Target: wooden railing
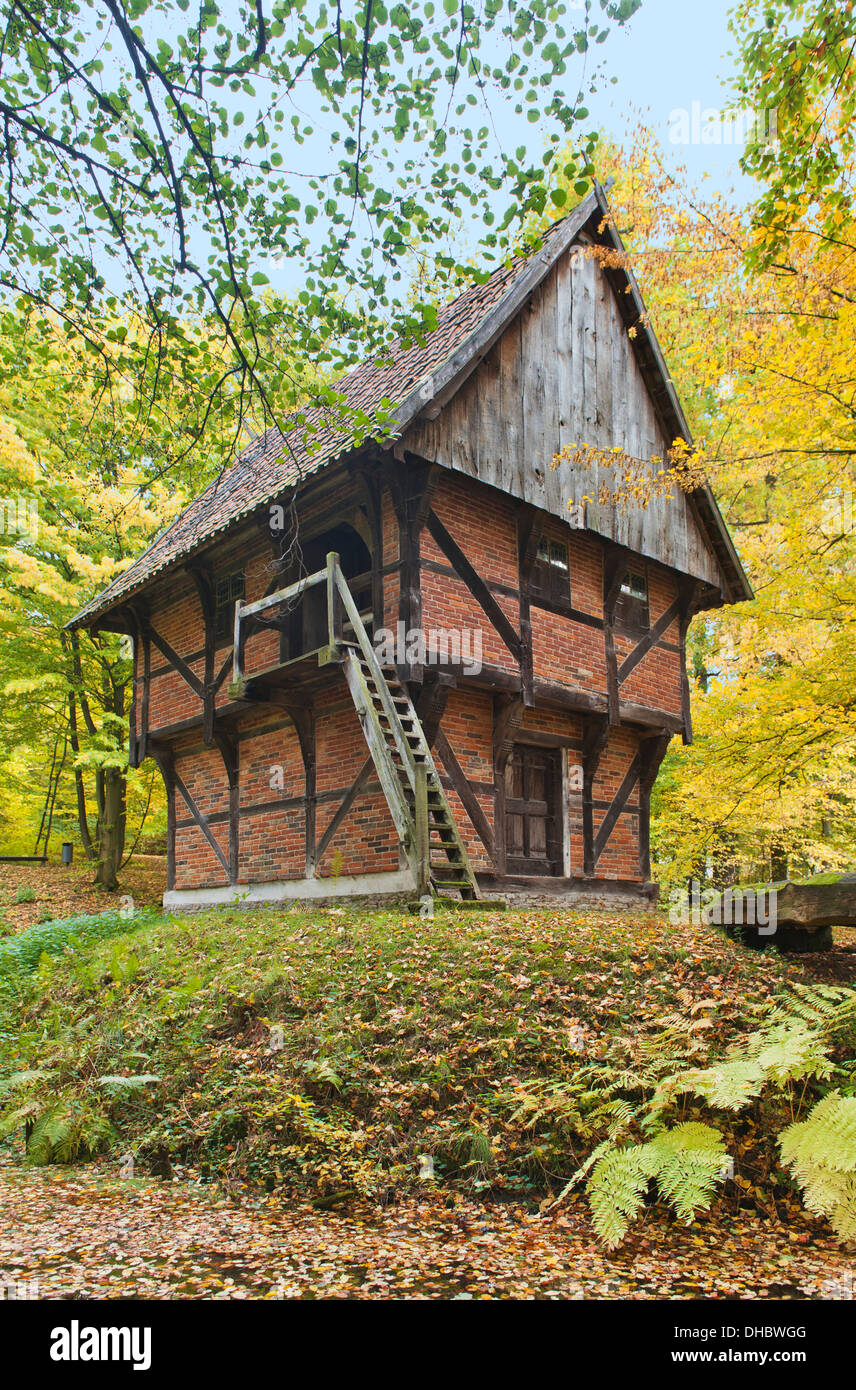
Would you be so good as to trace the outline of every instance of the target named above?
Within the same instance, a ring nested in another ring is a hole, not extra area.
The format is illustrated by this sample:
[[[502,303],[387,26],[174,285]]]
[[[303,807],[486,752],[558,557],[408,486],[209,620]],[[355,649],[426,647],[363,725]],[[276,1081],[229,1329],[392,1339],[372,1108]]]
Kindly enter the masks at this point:
[[[319,654],[319,662],[334,658],[334,650],[342,639],[345,629],[349,627],[356,633],[355,618],[360,627],[359,645],[364,649],[371,644],[365,629],[365,621],[373,622],[373,613],[360,613],[353,595],[371,588],[371,574],[361,575],[350,583],[345,579],[337,552],[329,552],[325,567],[253,602],[236,601],[234,614],[232,683],[237,686],[245,682],[244,657],[246,642],[249,634],[246,627],[248,620],[288,603],[291,607],[310,590],[320,585],[326,585],[327,605],[327,644]],[[347,615],[347,624],[342,617],[343,607]]]
[[[247,620],[274,607],[297,600],[308,590],[324,584],[326,595],[326,645],[316,651],[319,664],[337,663],[342,669],[400,841],[411,868],[420,897],[431,891],[429,791],[434,817],[446,817],[443,823],[454,838],[453,848],[466,882],[461,887],[478,897],[478,889],[416,712],[405,687],[394,672],[384,672],[352,591],[342,571],[338,554],[330,551],[325,568],[250,604],[237,600],[235,610],[232,694],[239,695],[247,686],[243,662]],[[388,675],[399,694],[394,698],[388,683]]]

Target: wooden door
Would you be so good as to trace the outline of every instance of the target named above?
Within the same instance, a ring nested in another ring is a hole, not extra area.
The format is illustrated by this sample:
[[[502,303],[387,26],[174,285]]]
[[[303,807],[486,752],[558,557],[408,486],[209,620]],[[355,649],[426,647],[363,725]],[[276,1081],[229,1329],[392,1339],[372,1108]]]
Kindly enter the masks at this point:
[[[557,750],[535,748],[524,745],[515,745],[506,769],[505,798],[507,871],[512,874],[541,875],[562,875],[560,794],[561,790],[560,756]]]

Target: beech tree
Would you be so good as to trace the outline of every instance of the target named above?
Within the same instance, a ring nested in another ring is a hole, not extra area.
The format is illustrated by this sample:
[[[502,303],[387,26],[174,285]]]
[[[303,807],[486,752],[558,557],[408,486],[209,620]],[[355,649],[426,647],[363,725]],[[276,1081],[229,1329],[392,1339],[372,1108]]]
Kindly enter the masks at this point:
[[[581,134],[587,114],[581,97],[594,79],[588,52],[634,12],[640,0],[588,0],[580,7],[543,0],[428,0],[408,6],[369,0],[351,7],[314,0],[203,0],[193,7],[185,0],[7,0],[0,65],[3,164],[0,183],[0,286],[58,318],[93,351],[105,381],[134,378],[140,399],[156,409],[163,377],[179,374],[194,390],[176,460],[218,420],[219,463],[231,456],[248,418],[254,429],[279,424],[302,396],[294,370],[305,358],[334,372],[395,336],[409,337],[433,326],[433,303],[408,301],[403,282],[408,248],[415,246],[441,277],[465,272],[451,248],[450,231],[467,215],[487,233],[482,251],[503,256],[523,215],[550,198],[545,161],[520,142],[510,149],[496,128],[499,118],[538,128],[550,151],[574,135],[568,168],[583,192],[594,136]],[[259,292],[280,265],[289,267],[297,291],[287,305],[289,358],[268,351],[272,310]],[[136,440],[144,454],[148,412],[142,408]],[[351,422],[358,438],[373,423],[358,416]],[[335,415],[343,404],[327,391],[322,401]],[[201,343],[194,327],[202,316],[208,328]]]
[[[27,324],[29,353],[43,354],[58,392],[68,391],[67,371],[79,387],[79,401],[37,393],[42,419],[7,394],[2,456],[6,496],[24,479],[41,515],[39,543],[9,532],[0,537],[0,573],[10,600],[1,619],[9,638],[7,745],[25,736],[27,700],[51,712],[43,735],[75,782],[81,835],[106,887],[114,887],[122,850],[126,764],[121,737],[129,666],[113,638],[62,637],[62,622],[147,543],[180,502],[200,490],[255,432],[299,420],[310,403],[358,442],[383,421],[348,408],[328,383],[359,356],[432,328],[443,289],[509,253],[526,213],[568,196],[548,179],[549,153],[571,138],[564,170],[584,193],[595,136],[586,130],[585,93],[600,76],[591,54],[640,0],[588,0],[581,6],[537,0],[424,0],[416,5],[275,0],[5,0],[0,48],[0,310],[9,314],[1,346],[9,363],[22,348],[16,324]],[[463,225],[476,226],[482,239],[475,269],[454,250]],[[507,140],[509,124],[538,134],[531,154],[525,139]],[[88,779],[96,786],[96,831],[88,831]]]

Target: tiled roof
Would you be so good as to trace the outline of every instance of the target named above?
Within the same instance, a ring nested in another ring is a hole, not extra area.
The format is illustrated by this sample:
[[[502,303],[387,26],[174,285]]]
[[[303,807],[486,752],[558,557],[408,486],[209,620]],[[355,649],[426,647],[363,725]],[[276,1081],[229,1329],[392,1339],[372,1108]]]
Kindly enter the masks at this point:
[[[323,406],[306,410],[309,432],[304,425],[283,434],[277,429],[266,430],[247,446],[232,465],[201,493],[125,572],[119,575],[72,620],[71,626],[81,626],[129,596],[149,580],[261,505],[279,496],[286,487],[318,471],[350,448],[351,437],[346,428],[329,428]],[[418,345],[394,348],[383,356],[371,357],[336,382],[334,389],[344,395],[348,405],[371,413],[382,399],[402,403],[467,341],[492,309],[496,308],[531,264],[533,257],[520,256],[495,270],[484,283],[471,286],[439,311],[437,327]],[[567,221],[557,222],[544,234],[543,247],[547,247]]]

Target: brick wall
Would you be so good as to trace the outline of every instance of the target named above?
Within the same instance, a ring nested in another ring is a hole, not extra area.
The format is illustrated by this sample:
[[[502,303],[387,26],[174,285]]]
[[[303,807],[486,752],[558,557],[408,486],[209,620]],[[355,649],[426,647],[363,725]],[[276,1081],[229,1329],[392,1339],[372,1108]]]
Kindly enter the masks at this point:
[[[296,731],[285,714],[271,705],[241,715],[231,726],[239,748],[239,882],[303,878],[306,858],[303,760]],[[431,504],[515,628],[519,623],[516,503],[494,489],[457,474],[443,474]],[[331,687],[316,701],[316,843],[320,839],[368,754],[345,684],[330,667]],[[607,689],[603,629],[532,603],[531,615],[535,677],[603,695]],[[327,846],[316,871],[321,878],[394,870],[400,865],[397,838],[374,772]],[[446,556],[425,529],[421,535],[423,628],[476,628],[482,633],[484,662],[516,674],[515,659],[464,582],[452,573]],[[494,696],[462,685],[451,693],[441,725],[490,826],[495,824],[493,753]],[[199,727],[174,744],[177,771],[228,860],[228,782],[219,750],[203,748]],[[200,679],[204,676],[202,615],[198,594],[188,575],[164,579],[153,591],[151,622]],[[525,711],[519,736],[553,734],[562,746],[570,775],[564,807],[572,875],[583,871],[582,799],[578,775],[584,719],[582,715],[541,708]],[[621,689],[621,699],[681,713],[679,633],[676,619],[658,644],[641,659]],[[544,533],[568,543],[571,569],[571,603],[577,614],[602,619],[602,547],[597,537],[549,518]],[[225,885],[228,874],[180,795],[176,800],[176,887]],[[153,646],[149,730],[201,715],[200,699]],[[596,866],[597,876],[638,881],[639,801],[635,787]],[[595,833],[638,748],[638,734],[627,727],[613,730],[593,788]],[[263,596],[273,576],[268,538],[251,528],[223,554],[223,570],[245,567],[247,601]],[[382,494],[384,624],[393,628],[398,617],[400,592],[398,523],[388,490]],[[476,869],[492,869],[489,856],[437,758],[452,808]],[[648,562],[650,619],[655,622],[677,595],[677,576]],[[278,662],[279,634],[262,631],[247,642],[246,675]],[[615,641],[619,665],[639,639],[617,629]],[[215,670],[219,670],[231,644],[228,638],[218,645]],[[217,695],[218,706],[228,702],[228,676]],[[136,651],[137,675],[141,678],[141,652]]]

